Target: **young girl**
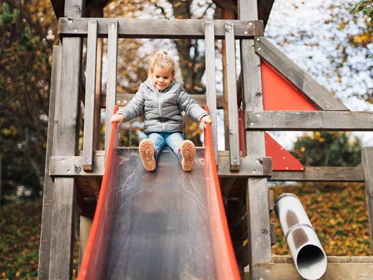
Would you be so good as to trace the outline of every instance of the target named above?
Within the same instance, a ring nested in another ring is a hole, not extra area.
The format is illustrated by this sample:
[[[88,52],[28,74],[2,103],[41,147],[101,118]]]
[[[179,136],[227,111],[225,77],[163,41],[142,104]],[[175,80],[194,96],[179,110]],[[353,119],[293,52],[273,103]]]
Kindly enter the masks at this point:
[[[111,123],[116,122],[120,125],[123,120],[130,120],[136,117],[142,112],[144,113],[144,131],[148,138],[141,141],[139,145],[139,151],[144,167],[148,171],[152,171],[156,168],[156,164],[158,156],[164,146],[169,146],[178,157],[184,171],[191,171],[194,165],[195,147],[193,143],[189,140],[184,140],[183,133],[183,128],[184,120],[181,112],[185,112],[196,120],[202,122],[204,126],[208,123],[211,123],[211,118],[206,111],[193,100],[186,92],[182,84],[176,77],[180,76],[180,70],[174,59],[162,50],[155,53],[151,60],[148,75],[148,79],[140,85],[139,90],[127,106],[117,111],[117,113],[111,117]]]

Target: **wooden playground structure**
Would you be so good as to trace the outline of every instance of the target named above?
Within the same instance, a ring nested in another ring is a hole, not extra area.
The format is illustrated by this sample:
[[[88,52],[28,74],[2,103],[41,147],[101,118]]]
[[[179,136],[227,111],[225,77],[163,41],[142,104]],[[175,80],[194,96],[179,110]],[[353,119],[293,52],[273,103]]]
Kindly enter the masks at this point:
[[[184,38],[205,40],[206,68],[206,95],[193,96],[201,106],[208,105],[212,119],[212,136],[221,189],[226,205],[226,214],[237,261],[242,277],[246,279],[301,279],[290,256],[273,256],[271,247],[275,239],[274,226],[270,224],[270,213],[274,207],[273,193],[268,189],[268,181],[310,181],[365,182],[371,238],[373,244],[373,147],[364,147],[362,155],[363,165],[358,167],[305,167],[291,160],[291,155],[279,147],[265,131],[373,131],[373,114],[369,112],[352,112],[282,53],[264,37],[264,31],[274,0],[214,0],[215,4],[222,9],[223,18],[215,20],[180,20],[103,18],[103,9],[111,0],[51,0],[58,20],[58,31],[62,43],[54,47],[50,104],[39,266],[39,279],[71,279],[76,212],[80,215],[80,250],[83,255],[87,241],[105,166],[105,150],[99,150],[100,113],[102,108],[106,109],[105,147],[108,147],[112,127],[109,120],[115,106],[131,99],[132,94],[117,94],[117,60],[118,38]],[[373,257],[328,256],[328,267],[322,279],[373,279]],[[224,96],[217,96],[215,86],[215,41],[219,39],[224,40],[223,54]],[[217,151],[217,108],[224,109],[226,151]],[[107,94],[103,95],[101,91],[102,59],[103,47],[102,38],[108,38]],[[80,105],[84,103],[84,118],[83,151],[78,151],[78,142],[81,114]],[[241,73],[236,73],[236,40],[240,40]],[[87,38],[87,64],[84,75],[82,70],[83,38]]]

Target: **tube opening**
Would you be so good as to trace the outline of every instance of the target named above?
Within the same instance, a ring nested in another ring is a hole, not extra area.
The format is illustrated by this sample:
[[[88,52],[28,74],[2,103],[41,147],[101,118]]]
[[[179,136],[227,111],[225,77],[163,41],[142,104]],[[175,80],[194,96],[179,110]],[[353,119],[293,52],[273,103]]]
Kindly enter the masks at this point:
[[[318,279],[322,277],[326,270],[327,264],[327,259],[322,249],[314,245],[310,244],[303,247],[299,252],[297,258],[297,264],[298,270],[302,277],[306,279]]]

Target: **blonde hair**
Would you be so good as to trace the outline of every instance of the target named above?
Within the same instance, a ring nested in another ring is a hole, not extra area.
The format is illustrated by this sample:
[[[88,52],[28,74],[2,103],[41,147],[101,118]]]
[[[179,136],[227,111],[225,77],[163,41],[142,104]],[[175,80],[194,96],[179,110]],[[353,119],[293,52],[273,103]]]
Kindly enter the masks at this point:
[[[175,61],[167,52],[163,50],[160,50],[155,53],[151,59],[149,67],[148,76],[151,77],[151,76],[154,71],[155,66],[159,66],[158,67],[170,69],[172,74],[175,81],[182,82],[180,69],[178,64]]]

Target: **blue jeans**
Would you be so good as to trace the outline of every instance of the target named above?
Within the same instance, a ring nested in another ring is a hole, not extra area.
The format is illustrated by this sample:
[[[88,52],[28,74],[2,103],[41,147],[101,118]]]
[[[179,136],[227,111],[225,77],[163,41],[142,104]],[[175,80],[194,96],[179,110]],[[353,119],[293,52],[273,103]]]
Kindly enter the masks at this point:
[[[179,132],[175,132],[169,133],[163,132],[165,133],[152,133],[148,135],[148,139],[153,143],[155,150],[155,160],[157,160],[159,154],[163,148],[163,147],[167,146],[171,148],[178,157],[180,161],[182,157],[180,152],[180,148],[184,139],[183,135]]]

